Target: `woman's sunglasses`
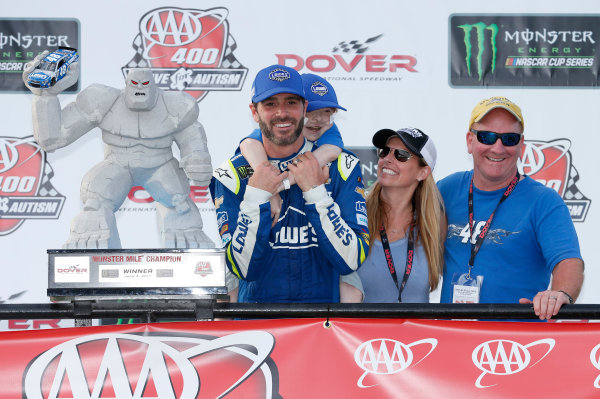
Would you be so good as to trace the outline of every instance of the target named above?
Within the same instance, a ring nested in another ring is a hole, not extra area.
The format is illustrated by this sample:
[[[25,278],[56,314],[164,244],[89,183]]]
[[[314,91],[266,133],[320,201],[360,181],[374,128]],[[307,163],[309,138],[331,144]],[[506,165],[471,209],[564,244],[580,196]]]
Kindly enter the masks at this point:
[[[494,145],[499,138],[503,145],[508,147],[517,145],[520,142],[522,135],[518,133],[497,133],[489,131],[483,131],[472,129],[470,129],[471,132],[477,135],[477,138],[480,143],[487,145]]]
[[[401,149],[394,149],[394,157],[400,162],[405,162],[409,160],[412,156],[413,155],[409,152],[405,150]],[[390,153],[391,149],[390,147],[384,146],[383,148],[379,149],[378,150],[378,154],[379,158],[384,158]]]

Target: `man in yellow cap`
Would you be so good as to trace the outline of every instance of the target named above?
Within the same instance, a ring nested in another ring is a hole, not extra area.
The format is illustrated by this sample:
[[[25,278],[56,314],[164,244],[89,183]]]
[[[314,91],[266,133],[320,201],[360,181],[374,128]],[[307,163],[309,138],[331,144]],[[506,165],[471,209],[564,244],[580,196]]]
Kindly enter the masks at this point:
[[[583,261],[580,254],[578,240],[568,209],[560,196],[553,190],[518,172],[517,162],[523,146],[524,121],[521,110],[516,104],[504,97],[494,97],[480,101],[472,111],[466,136],[467,148],[473,159],[473,170],[453,174],[440,181],[438,185],[445,202],[448,220],[448,230],[445,245],[445,264],[441,301],[445,303],[533,303],[535,313],[541,319],[548,319],[557,314],[561,306],[573,302],[579,294],[583,280]]]

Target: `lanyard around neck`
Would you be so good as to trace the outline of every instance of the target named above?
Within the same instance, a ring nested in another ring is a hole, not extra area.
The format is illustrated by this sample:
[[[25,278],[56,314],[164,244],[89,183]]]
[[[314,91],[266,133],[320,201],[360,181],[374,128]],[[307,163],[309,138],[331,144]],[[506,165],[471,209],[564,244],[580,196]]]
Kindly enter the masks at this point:
[[[500,205],[514,190],[520,178],[519,172],[517,170],[516,176],[513,178],[503,194],[496,207],[488,219],[477,238],[475,243],[473,244],[471,238],[471,254],[469,262],[469,270],[468,275],[470,278],[471,269],[473,268],[475,257],[479,251],[484,240],[487,235],[495,213]],[[473,187],[473,177],[470,183],[468,198],[469,233],[470,239],[474,233],[474,210]]]
[[[414,255],[414,241],[412,231],[412,223],[408,236],[406,267],[402,281],[399,286],[397,275],[395,268],[389,243],[383,222],[381,223],[380,230],[380,235],[388,268],[398,290],[398,300],[401,304],[401,295],[411,273]]]

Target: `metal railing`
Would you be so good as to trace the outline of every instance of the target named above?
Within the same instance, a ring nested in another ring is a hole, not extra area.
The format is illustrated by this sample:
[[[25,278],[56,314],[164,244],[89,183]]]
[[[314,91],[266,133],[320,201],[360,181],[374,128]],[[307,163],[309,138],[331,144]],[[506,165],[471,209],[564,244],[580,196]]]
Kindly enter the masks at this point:
[[[416,304],[405,303],[395,304],[345,304],[267,303],[259,304],[218,302],[213,299],[196,299],[192,300],[144,300],[122,301],[111,300],[85,301],[76,301],[68,303],[21,304],[0,304],[0,319],[83,319],[138,318],[146,322],[152,322],[161,319],[171,319],[210,320],[216,318],[270,318],[386,318],[421,319],[536,319],[532,305],[516,304]],[[585,320],[600,319],[600,304],[574,304],[563,306],[555,318],[563,320]]]

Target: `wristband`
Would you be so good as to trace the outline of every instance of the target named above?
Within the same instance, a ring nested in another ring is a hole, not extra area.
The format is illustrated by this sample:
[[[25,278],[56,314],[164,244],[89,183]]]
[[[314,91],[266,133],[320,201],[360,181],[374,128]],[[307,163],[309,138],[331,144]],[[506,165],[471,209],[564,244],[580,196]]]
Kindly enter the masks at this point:
[[[286,190],[290,189],[290,182],[288,178],[284,178],[282,182],[284,187],[284,190]]]
[[[560,292],[567,296],[568,300],[569,300],[569,304],[573,304],[574,302],[573,298],[566,292],[562,290],[558,290],[558,292]]]

